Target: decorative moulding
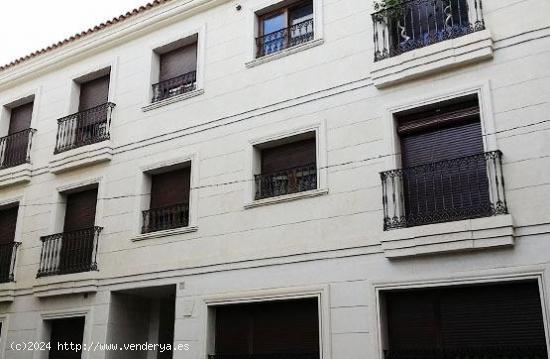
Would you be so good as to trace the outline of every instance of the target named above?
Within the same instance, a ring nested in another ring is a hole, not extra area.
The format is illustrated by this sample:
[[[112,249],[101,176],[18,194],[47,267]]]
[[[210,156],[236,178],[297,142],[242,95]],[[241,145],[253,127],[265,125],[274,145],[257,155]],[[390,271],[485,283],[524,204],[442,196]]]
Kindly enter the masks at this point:
[[[386,258],[397,258],[460,251],[468,251],[507,246],[513,246],[515,233],[511,214],[438,224],[391,230],[383,233],[381,242]]]
[[[57,154],[55,154],[53,159],[49,164],[49,168],[50,172],[56,174],[82,167],[91,165],[103,162],[110,161],[112,158],[113,147],[111,141],[104,141],[102,142],[81,147]]]
[[[328,194],[328,189],[317,189],[313,190],[284,195],[268,198],[253,201],[244,205],[245,209],[248,209],[263,206],[281,203],[307,198],[315,197],[324,195]]]
[[[199,89],[188,92],[159,101],[150,104],[143,107],[141,111],[146,112],[162,107],[178,102],[194,97],[204,94],[204,89]]]
[[[374,63],[371,74],[374,85],[378,88],[383,88],[416,78],[452,68],[482,61],[493,58],[493,42],[491,34],[489,30],[484,30],[457,38],[445,41],[401,54],[401,55],[382,60]]]
[[[41,298],[73,294],[96,293],[98,288],[97,272],[86,272],[84,273],[79,273],[41,278],[37,279],[36,283],[32,288],[33,295],[36,297]]]
[[[255,67],[268,62],[272,61],[306,50],[323,44],[325,39],[319,38],[302,44],[291,47],[269,55],[258,58],[248,62],[245,64],[247,68]]]
[[[12,302],[14,301],[15,291],[15,284],[14,282],[10,282],[8,283],[4,283],[0,284],[0,303],[7,303]]]
[[[149,239],[158,238],[177,235],[181,234],[190,233],[198,231],[198,226],[189,226],[185,227],[167,230],[148,233],[140,234],[131,240],[135,242]]]
[[[0,170],[0,188],[29,182],[31,179],[32,171],[31,164],[26,163],[15,167]]]

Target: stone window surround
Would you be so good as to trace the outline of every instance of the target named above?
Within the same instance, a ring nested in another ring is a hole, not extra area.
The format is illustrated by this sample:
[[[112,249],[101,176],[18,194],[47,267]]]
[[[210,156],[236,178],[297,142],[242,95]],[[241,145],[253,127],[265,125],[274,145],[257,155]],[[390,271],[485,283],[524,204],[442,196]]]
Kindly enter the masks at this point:
[[[321,358],[330,358],[331,349],[330,330],[330,309],[329,286],[325,285],[323,286],[299,287],[268,289],[247,292],[235,293],[230,293],[219,295],[212,295],[204,297],[200,308],[202,320],[203,330],[206,336],[200,350],[202,351],[201,357],[206,357],[214,351],[215,329],[215,324],[212,320],[212,311],[216,306],[262,302],[310,298],[318,298],[319,330],[319,339]]]
[[[141,108],[143,112],[150,111],[174,103],[178,102],[200,95],[204,93],[204,78],[206,42],[206,24],[197,28],[185,29],[178,32],[178,35],[166,38],[161,42],[157,42],[149,46],[150,58],[148,65],[149,73],[147,87],[144,91],[144,95],[143,104]],[[153,94],[152,85],[158,82],[160,63],[159,55],[156,51],[160,48],[183,41],[197,35],[197,57],[196,80],[196,89],[192,91],[176,96],[172,97],[153,103],[151,101]]]
[[[548,303],[545,302],[544,295],[548,286],[547,279],[544,273],[544,269],[535,268],[530,272],[528,268],[523,271],[516,271],[512,272],[504,270],[499,270],[498,273],[483,273],[476,275],[456,275],[443,278],[428,278],[416,280],[394,281],[372,281],[371,302],[376,304],[371,308],[371,316],[377,320],[372,321],[372,332],[375,333],[376,339],[372,342],[375,346],[375,350],[378,354],[378,359],[384,359],[384,350],[387,338],[384,333],[385,329],[384,308],[381,298],[381,292],[394,290],[415,289],[481,284],[530,280],[538,280],[545,330],[548,343],[550,326],[548,315]]]
[[[249,180],[245,185],[247,187],[244,193],[244,208],[248,209],[260,206],[280,203],[327,194],[328,190],[327,171],[326,172],[327,160],[326,131],[326,121],[322,121],[284,131],[276,132],[266,132],[264,136],[258,137],[249,141],[248,147],[246,152],[245,175]],[[255,200],[255,185],[254,176],[260,165],[260,152],[256,147],[261,144],[303,134],[309,132],[313,132],[316,140],[316,161],[318,170],[317,177],[317,190],[301,192],[258,200]]]
[[[198,191],[193,189],[199,185],[199,168],[198,153],[185,154],[166,160],[154,161],[140,167],[139,177],[137,182],[138,186],[136,190],[138,202],[135,204],[136,211],[134,224],[135,232],[132,236],[132,241],[138,241],[186,233],[196,232],[198,229]],[[179,166],[185,166],[190,163],[191,171],[190,185],[189,206],[189,225],[185,227],[142,234],[141,232],[142,222],[142,211],[149,209],[151,180],[151,173],[172,167],[176,168]]]
[[[2,328],[0,336],[0,352],[5,353],[7,348],[7,335],[9,328],[9,323],[10,315],[8,314],[4,314],[0,315],[0,322],[2,326]]]
[[[35,338],[37,338],[39,342],[50,342],[51,333],[48,323],[49,321],[82,317],[85,318],[83,337],[83,343],[90,343],[92,339],[93,315],[93,308],[78,308],[77,309],[67,310],[40,312],[41,325],[36,328]],[[34,351],[33,359],[48,359],[49,351]],[[82,357],[87,358],[89,354],[82,350]]]
[[[324,7],[323,0],[312,0],[313,4],[314,34],[314,38],[312,41],[265,56],[261,58],[256,58],[256,49],[257,51],[256,38],[259,33],[259,23],[257,13],[268,8],[276,8],[289,2],[286,0],[267,0],[248,10],[248,29],[251,29],[249,39],[248,60],[245,65],[248,69],[264,63],[268,62],[323,44],[324,40],[324,30],[323,19],[324,21],[323,11]]]

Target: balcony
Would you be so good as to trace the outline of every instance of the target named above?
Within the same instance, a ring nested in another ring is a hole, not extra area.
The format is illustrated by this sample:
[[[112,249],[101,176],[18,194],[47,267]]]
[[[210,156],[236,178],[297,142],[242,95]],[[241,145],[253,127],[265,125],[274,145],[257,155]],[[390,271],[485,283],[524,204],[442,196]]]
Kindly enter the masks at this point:
[[[389,350],[384,352],[384,359],[447,359],[445,358],[462,359],[480,358],[487,359],[516,358],[529,359],[543,359],[548,358],[548,352],[546,346],[501,346],[497,347],[484,347],[435,349],[427,350]]]
[[[105,141],[110,139],[110,127],[112,112],[116,104],[108,102],[87,110],[76,113],[58,120],[58,128],[55,152],[57,154],[81,147]]]
[[[256,42],[257,50],[256,57],[259,58],[282,51],[289,48],[312,41],[314,38],[314,19],[310,19],[291,26],[256,38]]]
[[[502,154],[499,150],[476,155],[407,168],[394,170],[381,173],[383,197],[384,230],[463,220],[493,216],[508,213],[502,169]]]
[[[375,62],[391,57],[397,56],[406,52],[462,36],[485,29],[481,0],[411,0],[407,1],[398,1],[397,5],[381,9],[372,15],[374,28]]]
[[[33,134],[37,131],[33,129],[28,129],[0,138],[0,169],[9,168],[28,163],[30,163],[30,153]]]
[[[193,91],[196,89],[197,74],[195,70],[182,75],[160,82],[156,84],[152,85],[153,91],[153,96],[152,101],[153,103],[157,102]]]
[[[255,199],[257,200],[296,193],[308,191],[317,189],[317,167],[315,163],[304,166],[296,167],[281,171],[271,173],[255,175],[255,184],[256,188]]]
[[[92,227],[84,229],[41,237],[42,247],[39,270],[36,277],[40,277],[94,271],[97,271],[97,253],[99,236],[103,228],[101,227]]]
[[[0,283],[6,283],[14,281],[14,272],[16,260],[17,250],[21,243],[19,242],[14,242],[6,244],[0,244]]]
[[[142,211],[143,219],[142,234],[150,233],[167,230],[185,227],[189,225],[189,203],[182,203],[176,205]]]

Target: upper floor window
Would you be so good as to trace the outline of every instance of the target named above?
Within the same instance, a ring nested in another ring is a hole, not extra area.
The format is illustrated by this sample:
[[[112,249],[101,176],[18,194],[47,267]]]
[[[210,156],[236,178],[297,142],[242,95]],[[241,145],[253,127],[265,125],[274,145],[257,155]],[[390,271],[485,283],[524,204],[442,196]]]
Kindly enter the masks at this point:
[[[4,136],[0,138],[0,168],[5,168],[12,167],[30,162],[30,148],[32,137],[34,130],[31,129],[31,123],[34,103],[33,101],[18,105],[8,108],[10,114],[9,119],[9,123],[7,127],[7,131]]]
[[[397,130],[400,142],[402,168],[382,173],[382,182],[384,194],[385,229],[467,219],[490,216],[507,212],[502,172],[501,155],[499,151],[485,152],[478,100],[475,96],[461,98],[409,111],[396,115]]]
[[[98,187],[87,188],[64,194],[65,206],[63,225],[63,232],[41,238],[42,244],[42,249],[40,265],[38,276],[42,276],[90,271],[98,269],[96,260],[97,254],[98,236],[103,228],[95,226]]]
[[[317,175],[316,144],[315,134],[312,132],[300,135],[276,141],[277,142],[262,144],[256,146],[259,151],[260,156],[260,173],[255,175],[256,192],[255,197],[256,200],[266,198],[295,193],[317,189]]]
[[[481,4],[481,0],[418,0],[416,1],[397,1],[391,6],[384,7],[372,15],[374,27],[375,53],[375,61],[398,55],[411,50],[465,35],[485,28]]]
[[[190,165],[185,167],[158,172],[151,174],[151,183],[150,202],[148,210],[143,211],[143,218],[142,233],[148,233],[184,227],[189,226],[189,207],[191,171]]]
[[[294,2],[275,9],[270,9],[265,12],[258,13],[259,35],[256,42],[257,50],[256,57],[261,57],[310,41],[314,39],[314,27],[313,4],[312,0]]]
[[[14,272],[17,247],[21,244],[15,241],[15,237],[18,215],[19,205],[17,202],[0,208],[0,284],[14,280]]]
[[[109,68],[98,73],[87,76],[84,79],[75,81],[79,92],[77,112],[73,114],[58,120],[58,130],[56,147],[55,152],[58,153],[95,143],[101,142],[109,139],[109,130],[112,110],[115,105],[109,102],[110,70]]]
[[[192,91],[196,89],[197,75],[197,41],[198,37],[196,35],[191,37],[163,47],[156,50],[155,51],[158,56],[159,70],[158,83],[153,85],[153,93],[152,102],[156,102],[188,92]]]

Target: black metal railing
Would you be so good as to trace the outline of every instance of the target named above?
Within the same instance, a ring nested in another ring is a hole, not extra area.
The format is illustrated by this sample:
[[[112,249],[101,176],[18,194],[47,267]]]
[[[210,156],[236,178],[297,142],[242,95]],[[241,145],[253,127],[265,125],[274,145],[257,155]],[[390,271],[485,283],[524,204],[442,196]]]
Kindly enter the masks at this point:
[[[27,163],[30,163],[30,153],[33,134],[37,131],[34,129],[27,129],[9,135],[4,137],[0,138],[0,169],[12,167]]]
[[[196,89],[196,85],[197,75],[196,71],[192,71],[182,75],[160,82],[156,84],[152,85],[153,91],[153,95],[152,102],[156,102],[175,96],[192,91]]]
[[[58,128],[55,152],[56,154],[76,148],[104,141],[110,139],[110,127],[112,112],[116,104],[109,102],[65,117],[58,120]]]
[[[314,39],[314,19],[310,19],[285,28],[256,38],[257,52],[256,57],[259,58],[300,44],[305,43]]]
[[[147,233],[178,228],[189,226],[189,203],[182,203],[165,207],[146,210],[142,212],[143,220],[142,233]]]
[[[320,357],[319,353],[270,353],[266,354],[209,354],[207,359],[319,359]]]
[[[381,172],[383,198],[384,230],[406,227],[484,217],[508,213],[502,167],[502,154],[499,150],[476,155],[407,168]]]
[[[450,348],[442,349],[408,350],[388,350],[384,352],[385,359],[505,359],[547,359],[548,357],[546,346],[493,346],[491,347]]]
[[[0,244],[0,283],[13,282],[14,280],[14,273],[16,260],[17,250],[21,243],[19,242],[14,242],[6,244]]]
[[[394,6],[383,8],[372,15],[374,30],[374,43],[375,61],[399,55],[405,52],[485,29],[481,0],[403,0]]]
[[[317,189],[317,168],[315,163],[304,166],[296,167],[272,173],[262,174],[255,175],[255,183],[256,189],[255,198],[256,200],[289,194]]]
[[[92,271],[97,270],[97,256],[99,236],[103,228],[95,226],[78,230],[41,237],[42,246],[39,269],[36,277],[38,277]]]

